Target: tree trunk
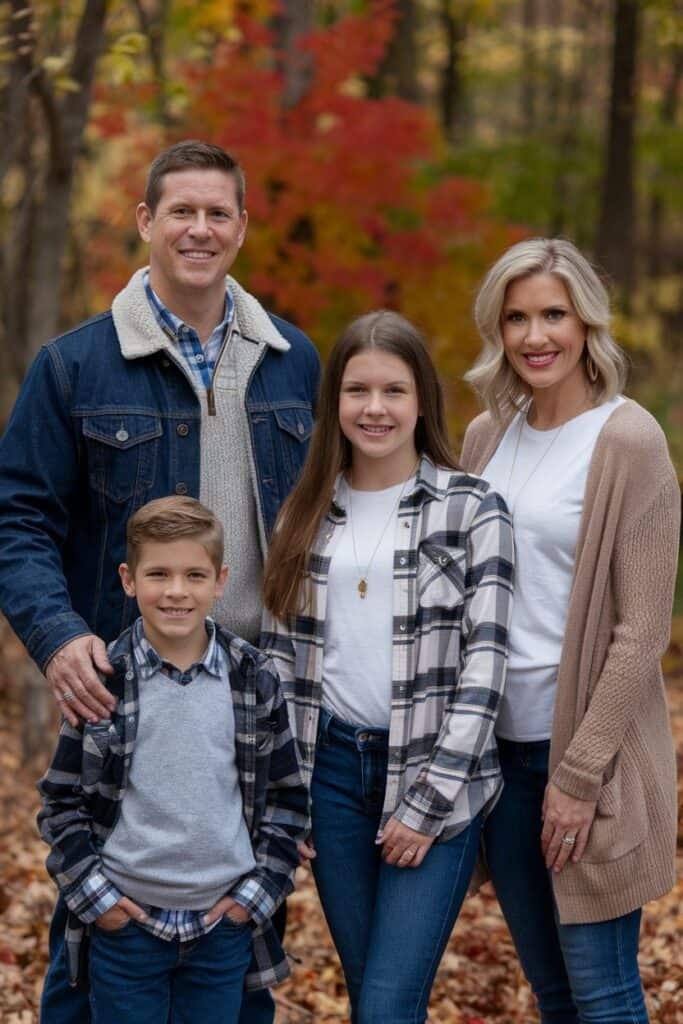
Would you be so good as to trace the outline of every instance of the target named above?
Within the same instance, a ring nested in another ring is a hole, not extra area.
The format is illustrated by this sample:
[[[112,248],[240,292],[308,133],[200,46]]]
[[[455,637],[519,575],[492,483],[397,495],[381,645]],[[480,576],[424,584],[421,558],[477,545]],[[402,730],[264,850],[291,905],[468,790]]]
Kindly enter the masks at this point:
[[[537,78],[536,30],[537,24],[537,5],[536,0],[522,0],[522,23],[523,29],[521,86],[520,93],[521,120],[524,133],[530,136],[535,131],[537,98],[536,94]]]
[[[447,55],[441,74],[439,94],[442,127],[445,135],[451,142],[455,142],[465,133],[469,119],[461,65],[462,59],[462,47],[466,38],[467,26],[465,19],[455,12],[452,0],[441,0],[439,15],[446,41]]]
[[[596,250],[599,260],[616,282],[627,303],[635,283],[635,262],[634,255],[635,233],[634,148],[634,138],[637,100],[636,82],[638,49],[641,19],[640,0],[615,0],[611,92],[604,172],[601,199],[601,212]]]
[[[417,76],[417,66],[418,62],[417,45],[418,14],[415,0],[396,0],[397,20],[393,36],[378,72],[377,79],[380,95],[387,92],[410,102],[417,102],[420,98]]]
[[[308,88],[312,71],[311,56],[301,51],[298,44],[301,36],[312,29],[314,24],[314,0],[284,0],[280,5],[280,13],[274,17],[272,22],[278,44],[280,68],[284,79],[282,102],[283,107],[288,109],[297,105]]]
[[[39,214],[36,218],[32,241],[33,259],[31,270],[32,292],[28,318],[26,354],[28,363],[46,339],[57,333],[59,322],[62,264],[67,242],[71,194],[78,157],[87,121],[96,64],[103,41],[107,0],[87,0],[77,33],[70,76],[78,85],[78,92],[70,92],[59,102],[47,90],[46,83],[41,83],[40,95],[50,138],[49,159],[44,185],[44,197]]]
[[[664,205],[656,188],[659,176],[658,169],[654,171],[652,184],[655,188],[649,205],[648,258],[648,269],[650,276],[657,278],[665,269],[665,262],[662,258],[663,233],[662,228]],[[660,124],[673,131],[675,125],[678,106],[680,86],[683,79],[683,48],[678,48],[675,52],[668,83],[663,96],[659,114]]]

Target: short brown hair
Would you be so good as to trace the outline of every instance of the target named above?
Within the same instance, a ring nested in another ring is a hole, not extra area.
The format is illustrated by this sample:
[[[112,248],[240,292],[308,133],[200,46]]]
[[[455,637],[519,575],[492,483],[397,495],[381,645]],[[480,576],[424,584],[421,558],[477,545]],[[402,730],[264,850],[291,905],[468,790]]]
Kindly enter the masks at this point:
[[[185,140],[175,144],[162,152],[155,158],[149,169],[143,200],[153,215],[163,193],[163,177],[169,173],[194,169],[219,170],[231,176],[234,181],[239,212],[243,213],[246,183],[243,171],[237,159],[221,147],[201,140]]]
[[[135,571],[142,544],[147,541],[172,542],[182,538],[192,538],[204,547],[218,574],[222,568],[224,552],[224,533],[222,525],[213,512],[194,498],[185,496],[170,496],[151,501],[144,505],[128,520],[126,534],[127,540],[126,561],[130,571]]]

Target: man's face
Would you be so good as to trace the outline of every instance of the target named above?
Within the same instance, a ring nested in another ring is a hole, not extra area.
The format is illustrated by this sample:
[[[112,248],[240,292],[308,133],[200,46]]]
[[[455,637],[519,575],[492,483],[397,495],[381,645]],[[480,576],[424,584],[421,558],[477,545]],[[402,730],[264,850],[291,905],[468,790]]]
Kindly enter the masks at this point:
[[[217,298],[225,289],[224,279],[231,267],[244,240],[247,224],[247,212],[239,211],[234,177],[228,173],[215,169],[188,169],[164,175],[161,197],[154,213],[142,202],[137,209],[137,222],[140,235],[150,246],[150,283],[164,303],[172,309],[174,296],[189,298],[208,291],[208,298]]]

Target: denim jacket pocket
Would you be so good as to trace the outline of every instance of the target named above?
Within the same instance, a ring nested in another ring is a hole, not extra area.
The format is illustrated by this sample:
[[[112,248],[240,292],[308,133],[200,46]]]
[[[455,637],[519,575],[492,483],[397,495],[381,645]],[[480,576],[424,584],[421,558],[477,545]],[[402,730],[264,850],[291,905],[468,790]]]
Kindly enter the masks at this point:
[[[121,413],[117,414],[95,414],[84,417],[82,429],[88,450],[89,481],[92,488],[115,502],[122,503],[129,501],[134,494],[141,495],[151,487],[154,480],[159,439],[162,435],[161,417],[147,414]]]
[[[418,552],[417,583],[419,605],[425,608],[453,608],[463,602],[465,586],[465,552],[456,552],[432,543],[421,544]]]
[[[292,484],[297,477],[306,455],[308,442],[310,438],[313,426],[313,419],[311,407],[293,406],[272,409],[277,426],[282,457]]]

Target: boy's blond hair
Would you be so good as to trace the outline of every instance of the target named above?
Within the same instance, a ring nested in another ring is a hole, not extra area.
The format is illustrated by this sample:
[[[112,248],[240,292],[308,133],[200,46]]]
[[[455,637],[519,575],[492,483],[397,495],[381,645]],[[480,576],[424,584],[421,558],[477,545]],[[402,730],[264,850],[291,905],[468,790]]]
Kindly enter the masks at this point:
[[[126,533],[127,537],[126,562],[131,573],[135,571],[141,546],[145,542],[170,542],[185,538],[193,539],[204,547],[218,575],[222,569],[224,552],[224,533],[222,525],[212,511],[194,498],[185,496],[170,496],[151,501],[144,505],[128,520]]]

